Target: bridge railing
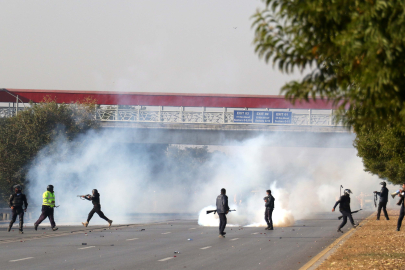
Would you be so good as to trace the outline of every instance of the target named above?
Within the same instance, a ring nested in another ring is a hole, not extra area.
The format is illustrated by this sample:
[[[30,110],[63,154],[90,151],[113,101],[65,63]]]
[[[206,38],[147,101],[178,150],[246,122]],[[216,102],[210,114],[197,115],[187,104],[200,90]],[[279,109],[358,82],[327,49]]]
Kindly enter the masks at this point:
[[[142,106],[135,106],[130,109],[110,108],[100,108],[96,110],[95,119],[102,121],[138,122],[151,123],[175,123],[206,124],[219,124],[246,125],[255,124],[268,125],[280,125],[274,122],[274,116],[271,123],[258,123],[253,120],[245,122],[239,122],[234,120],[234,111],[259,112],[270,112],[274,114],[274,112],[286,112],[291,113],[290,120],[281,125],[304,125],[325,126],[342,126],[339,123],[336,125],[332,110],[302,110],[258,109],[232,108],[204,108],[164,107],[152,106],[148,107]]]
[[[336,124],[334,118],[332,110],[317,110],[281,109],[261,109],[239,108],[217,108],[195,107],[179,107],[145,106],[105,106],[101,105],[96,109],[94,119],[104,122],[128,122],[151,123],[180,123],[201,124],[258,125],[293,125],[300,126],[304,125],[308,126],[342,126],[340,123]],[[241,122],[234,119],[235,111],[239,111],[249,112],[253,114],[257,112],[271,112],[273,117],[271,123],[263,121],[260,123],[253,121],[255,120]],[[23,107],[0,107],[0,117],[12,117],[19,111],[23,110]],[[289,115],[289,121],[282,123],[275,123],[274,118],[275,112],[287,112]]]

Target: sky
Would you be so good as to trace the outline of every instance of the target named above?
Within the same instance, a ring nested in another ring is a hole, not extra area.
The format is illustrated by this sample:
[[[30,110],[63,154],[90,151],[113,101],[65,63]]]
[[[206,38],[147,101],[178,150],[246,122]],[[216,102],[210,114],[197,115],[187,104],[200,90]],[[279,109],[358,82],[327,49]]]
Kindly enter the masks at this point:
[[[143,92],[197,93],[278,95],[284,82],[301,77],[300,73],[290,76],[284,75],[276,68],[267,64],[254,53],[252,21],[251,17],[259,7],[264,7],[263,2],[258,0],[152,0],[111,1],[101,0],[76,0],[40,1],[0,0],[0,87],[11,88]]]

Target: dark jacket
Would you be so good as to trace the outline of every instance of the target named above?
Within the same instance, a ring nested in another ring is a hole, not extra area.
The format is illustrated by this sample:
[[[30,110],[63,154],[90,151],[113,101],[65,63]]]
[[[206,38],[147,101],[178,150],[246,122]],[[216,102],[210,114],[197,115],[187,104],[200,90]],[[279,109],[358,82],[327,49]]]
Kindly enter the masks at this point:
[[[376,194],[380,196],[380,198],[379,202],[386,203],[384,202],[388,202],[388,196],[389,190],[385,187],[384,186],[382,187],[380,192],[376,192]]]
[[[88,197],[86,197],[84,198],[93,202],[91,203],[95,206],[100,205],[100,195],[101,194],[98,193],[94,194],[95,195]]]
[[[9,199],[9,206],[12,207],[20,207],[22,208],[23,206],[23,204],[26,209],[28,205],[27,200],[25,194],[19,193],[17,194],[15,193],[11,195]]]
[[[350,196],[348,195],[344,195],[340,197],[340,201],[339,199],[335,204],[333,208],[335,209],[336,208],[339,203],[339,210],[342,211],[346,211],[351,212],[350,203]]]
[[[274,200],[275,200],[273,196],[271,195],[269,195],[265,197],[267,201],[265,204],[266,209],[274,209]]]
[[[222,194],[218,196],[216,200],[217,212],[218,213],[225,213],[229,211],[228,201],[228,197],[226,195]]]

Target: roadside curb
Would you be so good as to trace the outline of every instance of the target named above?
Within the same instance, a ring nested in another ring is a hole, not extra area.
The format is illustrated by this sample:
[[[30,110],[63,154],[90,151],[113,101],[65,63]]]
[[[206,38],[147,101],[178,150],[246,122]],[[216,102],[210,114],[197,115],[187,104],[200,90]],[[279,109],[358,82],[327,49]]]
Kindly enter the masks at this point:
[[[317,268],[319,266],[332,254],[340,247],[340,245],[344,243],[357,229],[353,228],[347,232],[337,239],[331,244],[315,256],[308,262],[299,269],[300,270],[313,270]],[[369,221],[371,217],[376,215],[376,212],[373,212],[372,214],[365,219],[358,224],[362,226],[364,225]]]

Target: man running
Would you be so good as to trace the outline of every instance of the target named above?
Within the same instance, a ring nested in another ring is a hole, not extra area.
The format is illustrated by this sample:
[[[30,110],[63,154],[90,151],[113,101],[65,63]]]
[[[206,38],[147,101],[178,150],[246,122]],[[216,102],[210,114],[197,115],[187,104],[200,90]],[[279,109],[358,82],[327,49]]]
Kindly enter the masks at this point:
[[[93,189],[92,191],[92,195],[81,196],[81,197],[90,201],[92,201],[93,205],[93,208],[88,215],[88,218],[86,222],[82,222],[82,223],[86,228],[94,214],[95,213],[97,213],[100,217],[101,218],[105,220],[109,223],[109,227],[110,227],[113,221],[108,219],[101,210],[100,199],[100,195],[97,190],[98,189]]]
[[[356,228],[358,225],[355,224],[351,213],[350,202],[350,194],[352,193],[350,189],[345,189],[344,191],[344,195],[339,198],[341,199],[337,201],[334,206],[332,210],[333,213],[338,204],[340,204],[339,209],[343,216],[343,220],[339,227],[338,228],[337,232],[339,232],[343,233],[344,232],[340,229],[343,228],[347,222],[348,217],[353,227]]]
[[[48,185],[47,188],[47,192],[46,190],[43,194],[43,201],[41,215],[38,220],[34,223],[34,228],[36,231],[40,223],[48,217],[50,221],[52,230],[54,231],[58,230],[55,223],[54,218],[55,198],[54,190],[54,186],[52,185]]]

